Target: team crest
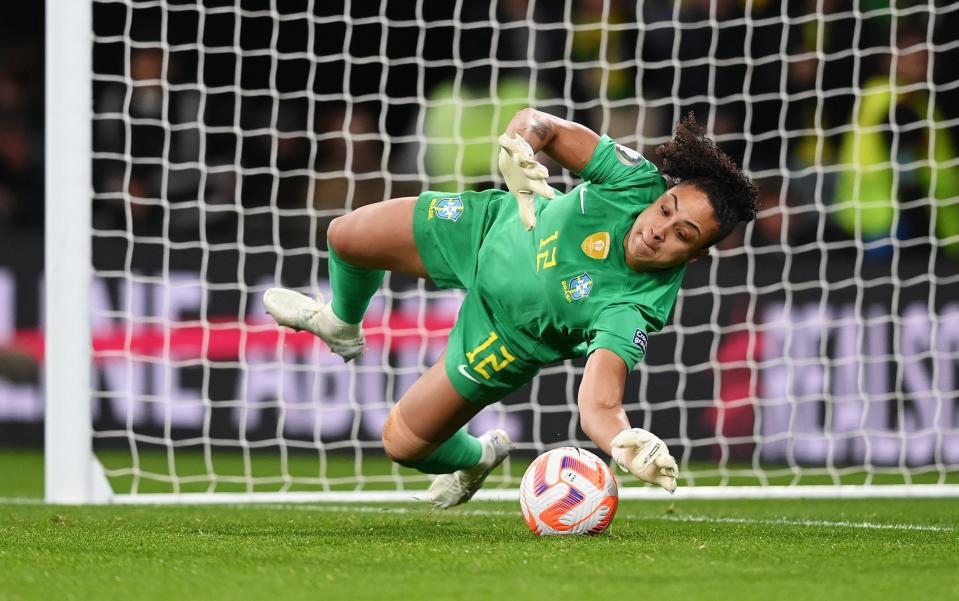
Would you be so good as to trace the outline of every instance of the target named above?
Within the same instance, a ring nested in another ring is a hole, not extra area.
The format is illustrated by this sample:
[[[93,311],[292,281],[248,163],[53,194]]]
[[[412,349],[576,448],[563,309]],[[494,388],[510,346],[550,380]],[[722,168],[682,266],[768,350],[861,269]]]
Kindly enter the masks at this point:
[[[440,219],[455,222],[461,217],[464,211],[464,204],[459,196],[450,197],[436,198],[431,200],[428,211],[428,219],[432,219],[434,216]]]
[[[593,286],[593,280],[586,272],[581,275],[574,277],[568,280],[562,280],[562,286],[567,302],[571,302],[582,299],[588,296]]]
[[[606,259],[609,253],[610,236],[608,232],[596,232],[585,238],[581,244],[581,248],[584,253],[591,258],[599,260]]]

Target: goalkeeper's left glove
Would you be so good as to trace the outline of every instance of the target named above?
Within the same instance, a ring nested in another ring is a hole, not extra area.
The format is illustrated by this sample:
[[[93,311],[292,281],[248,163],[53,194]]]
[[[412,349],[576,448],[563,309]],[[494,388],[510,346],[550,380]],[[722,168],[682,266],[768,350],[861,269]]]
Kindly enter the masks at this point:
[[[536,223],[534,195],[538,194],[549,199],[554,198],[554,192],[546,182],[549,174],[546,168],[536,160],[532,149],[526,140],[517,134],[512,138],[503,133],[498,139],[500,150],[498,164],[508,189],[518,201],[520,219],[526,230],[532,229]]]
[[[622,431],[611,440],[612,456],[622,469],[630,472],[643,481],[659,485],[669,492],[674,493],[677,487],[678,467],[675,460],[670,454],[668,448],[660,438],[650,432],[640,428],[630,428]]]

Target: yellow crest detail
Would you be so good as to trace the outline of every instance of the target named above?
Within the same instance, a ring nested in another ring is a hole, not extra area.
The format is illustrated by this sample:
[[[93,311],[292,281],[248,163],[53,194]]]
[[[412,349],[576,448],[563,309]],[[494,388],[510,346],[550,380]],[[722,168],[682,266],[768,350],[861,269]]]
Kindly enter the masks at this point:
[[[603,260],[609,255],[610,236],[608,232],[597,232],[590,235],[584,239],[581,245],[582,251],[588,256],[594,259]]]

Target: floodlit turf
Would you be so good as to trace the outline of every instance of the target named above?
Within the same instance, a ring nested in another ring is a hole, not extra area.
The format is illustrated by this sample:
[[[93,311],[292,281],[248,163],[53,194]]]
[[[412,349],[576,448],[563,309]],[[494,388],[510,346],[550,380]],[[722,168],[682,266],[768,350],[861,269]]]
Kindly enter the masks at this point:
[[[462,510],[435,512],[407,506],[133,507],[64,508],[37,506],[0,506],[0,598],[13,600],[47,598],[106,599],[338,599],[457,599],[636,598],[647,595],[675,599],[850,599],[955,598],[959,587],[955,501],[786,502],[639,502],[625,503],[607,535],[540,539],[527,531],[514,504],[473,503]],[[866,521],[883,529],[841,524]],[[905,525],[923,525],[938,530],[908,530]]]
[[[624,502],[608,533],[594,537],[537,538],[526,530],[515,504],[475,502],[454,510],[436,513],[414,505],[303,505],[171,507],[58,507],[0,503],[0,599],[334,599],[609,599],[613,598],[720,599],[954,599],[959,597],[959,500],[736,501],[670,501],[664,493],[664,501]],[[0,498],[40,494],[37,453],[0,453]]]

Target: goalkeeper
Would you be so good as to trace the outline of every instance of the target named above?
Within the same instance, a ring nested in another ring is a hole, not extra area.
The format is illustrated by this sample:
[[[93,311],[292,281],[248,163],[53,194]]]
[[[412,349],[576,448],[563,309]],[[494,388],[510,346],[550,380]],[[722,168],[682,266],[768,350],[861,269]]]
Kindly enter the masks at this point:
[[[430,279],[440,288],[461,288],[467,291],[444,355],[397,401],[384,424],[383,445],[394,462],[436,475],[427,496],[436,507],[449,507],[469,500],[513,446],[505,432],[496,429],[476,439],[463,428],[477,412],[528,382],[546,364],[572,357],[588,357],[578,395],[581,426],[592,441],[634,476],[673,492],[677,485],[678,467],[663,441],[646,430],[631,428],[621,403],[627,374],[645,354],[648,335],[663,328],[674,305],[688,263],[701,257],[739,223],[756,217],[756,185],[709,139],[691,115],[678,124],[674,138],[658,148],[660,169],[638,153],[580,125],[528,108],[517,113],[500,139],[499,166],[509,190],[466,191],[456,194],[429,192],[367,206],[332,221],[328,233],[332,303],[312,299],[294,291],[275,287],[265,292],[265,307],[280,325],[315,333],[348,362],[362,352],[365,345],[360,323],[387,270]],[[556,192],[546,184],[547,170],[534,159],[539,150],[585,180],[567,193]]]

